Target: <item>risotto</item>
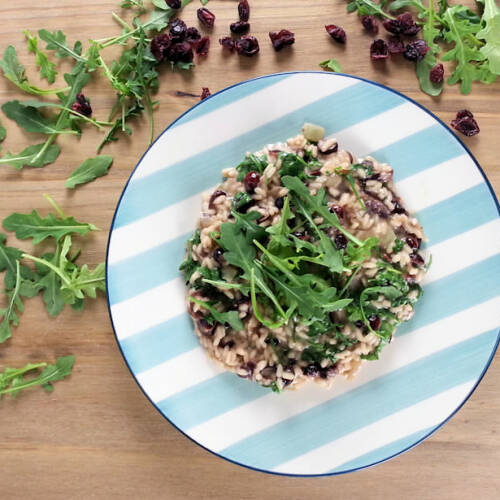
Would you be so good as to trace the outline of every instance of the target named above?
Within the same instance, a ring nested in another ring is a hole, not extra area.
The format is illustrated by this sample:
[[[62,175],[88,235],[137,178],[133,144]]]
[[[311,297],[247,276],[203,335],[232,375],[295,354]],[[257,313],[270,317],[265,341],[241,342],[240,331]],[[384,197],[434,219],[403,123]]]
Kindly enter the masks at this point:
[[[358,159],[351,152],[340,150],[336,138],[324,138],[324,130],[317,125],[305,124],[301,134],[282,143],[268,145],[256,153],[247,155],[237,167],[223,170],[223,183],[204,196],[196,231],[188,241],[186,258],[180,267],[187,284],[187,307],[201,344],[212,358],[228,370],[279,392],[313,380],[329,386],[337,375],[353,377],[364,360],[377,360],[380,352],[392,339],[397,325],[412,318],[415,303],[422,293],[419,284],[427,269],[419,248],[425,237],[421,226],[394,191],[392,167],[370,157]]]

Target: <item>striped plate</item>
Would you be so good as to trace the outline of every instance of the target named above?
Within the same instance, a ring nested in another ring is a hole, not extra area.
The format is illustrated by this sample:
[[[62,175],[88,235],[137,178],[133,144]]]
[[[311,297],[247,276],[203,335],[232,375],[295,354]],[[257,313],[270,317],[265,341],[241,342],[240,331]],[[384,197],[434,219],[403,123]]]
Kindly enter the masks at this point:
[[[201,446],[235,463],[268,472],[301,475],[335,474],[355,470],[393,457],[424,439],[451,417],[471,394],[489,365],[498,343],[500,320],[500,224],[498,203],[484,173],[463,144],[433,115],[398,92],[359,78],[332,73],[300,72],[266,76],[230,87],[197,104],[166,129],[140,160],[124,190],[115,214],[107,252],[107,274],[110,313],[119,346],[135,379],[152,403],[171,423]],[[385,349],[379,362],[367,362],[354,382],[339,379],[329,392],[313,384],[279,395],[217,368],[200,348],[185,310],[183,283],[177,270],[183,256],[185,241],[196,225],[201,193],[219,183],[221,169],[238,163],[246,152],[297,134],[305,120],[319,124],[338,139],[341,146],[363,156],[370,154],[394,167],[397,188],[425,228],[433,261],[414,319],[400,328],[395,341]]]

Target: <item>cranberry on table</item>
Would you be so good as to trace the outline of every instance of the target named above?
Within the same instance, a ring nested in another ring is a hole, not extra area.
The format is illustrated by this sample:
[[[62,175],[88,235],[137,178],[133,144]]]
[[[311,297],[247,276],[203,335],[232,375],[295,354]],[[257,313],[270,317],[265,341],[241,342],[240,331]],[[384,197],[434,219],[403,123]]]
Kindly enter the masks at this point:
[[[389,32],[397,35],[402,34],[408,36],[413,36],[417,34],[420,28],[415,22],[410,12],[405,12],[397,17],[396,19],[387,19],[383,21],[383,25],[385,29]]]
[[[156,36],[151,40],[150,47],[152,53],[158,62],[162,62],[166,56],[170,47],[172,42],[171,37],[167,34],[161,34]]]
[[[389,58],[389,51],[387,43],[382,39],[377,39],[372,42],[370,49],[370,57],[374,60],[381,60]]]
[[[346,33],[344,29],[342,27],[333,24],[329,25],[325,25],[325,29],[332,39],[339,43],[345,43],[346,41]]]
[[[391,55],[396,55],[403,54],[405,51],[405,47],[403,41],[398,37],[390,37],[387,43],[388,45],[388,50]]]
[[[254,36],[244,36],[235,42],[235,47],[239,55],[243,55],[249,57],[256,55],[260,49],[258,41]]]
[[[246,192],[250,194],[254,192],[259,183],[260,179],[260,175],[259,173],[255,171],[251,171],[246,174],[243,182]]]
[[[250,7],[248,1],[249,0],[240,0],[238,6],[238,12],[240,20],[245,22],[249,20],[250,12]]]
[[[435,84],[439,84],[443,82],[444,76],[444,69],[443,64],[439,63],[438,62],[431,70],[429,76],[431,82]]]
[[[227,36],[220,39],[219,40],[220,45],[224,48],[228,50],[233,51],[235,47],[235,42],[231,37]]]
[[[216,17],[215,16],[212,12],[205,8],[199,8],[197,11],[197,16],[199,21],[204,25],[209,28],[213,28],[215,21]]]
[[[200,39],[201,39],[201,35],[199,31],[196,27],[188,27],[186,31],[185,36],[185,40],[189,42],[190,43],[192,43]]]
[[[209,37],[205,36],[198,40],[193,44],[195,51],[198,55],[205,56],[207,55],[210,47],[210,41]]]
[[[248,32],[250,28],[250,24],[248,22],[244,21],[237,21],[235,22],[230,24],[230,31],[235,34],[243,34]]]
[[[379,30],[378,22],[376,20],[374,16],[370,15],[363,15],[365,16],[361,16],[361,22],[364,28],[369,32],[373,34],[377,34]]]
[[[182,42],[176,43],[171,46],[168,52],[168,59],[172,62],[184,62],[188,63],[193,61],[193,51],[191,45],[187,42]]]
[[[170,8],[175,9],[180,9],[182,5],[181,0],[165,0],[166,3]]]
[[[92,114],[92,110],[91,106],[89,102],[85,97],[83,93],[79,93],[76,95],[76,99],[75,101],[72,105],[72,110],[81,114],[85,116],[90,117]]]
[[[200,100],[202,100],[210,96],[211,94],[211,93],[209,89],[210,88],[204,87],[202,89],[201,97],[200,95]]]
[[[277,32],[269,32],[269,36],[272,44],[275,51],[279,51],[288,46],[290,46],[295,43],[295,38],[294,33],[288,30],[284,29]]]
[[[406,47],[403,55],[406,59],[411,61],[418,62],[422,60],[427,52],[428,52],[429,48],[424,40],[419,39],[409,43]]]
[[[187,31],[187,27],[184,21],[180,19],[176,18],[171,23],[169,32],[173,42],[179,42],[184,40],[186,36]]]
[[[451,126],[466,136],[472,136],[477,135],[480,131],[478,124],[473,115],[470,111],[466,110],[458,110],[455,120],[451,121]]]

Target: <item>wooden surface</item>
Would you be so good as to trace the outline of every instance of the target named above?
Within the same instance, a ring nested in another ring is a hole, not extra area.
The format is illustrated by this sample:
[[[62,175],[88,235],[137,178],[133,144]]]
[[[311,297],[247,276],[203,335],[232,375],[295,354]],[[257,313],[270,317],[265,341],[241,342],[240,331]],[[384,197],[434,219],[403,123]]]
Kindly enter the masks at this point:
[[[231,464],[199,448],[173,428],[144,397],[130,375],[115,344],[104,299],[93,302],[82,315],[68,309],[55,320],[48,318],[40,298],[27,301],[26,310],[12,339],[0,346],[0,366],[21,365],[28,361],[53,360],[57,355],[76,354],[75,370],[70,380],[59,383],[52,395],[37,389],[14,400],[5,399],[0,402],[0,499],[109,498],[181,499],[188,498],[255,499],[345,498],[396,499],[499,498],[500,420],[500,365],[497,359],[466,406],[440,431],[417,448],[381,466],[344,476],[316,479],[293,479],[260,474]],[[498,163],[500,124],[500,82],[491,86],[475,85],[470,96],[461,96],[456,88],[447,87],[444,96],[434,100],[420,92],[410,63],[402,61],[373,65],[368,56],[369,40],[355,16],[346,14],[343,0],[250,0],[252,32],[261,42],[261,54],[252,60],[222,55],[217,39],[228,32],[228,24],[236,19],[236,1],[211,0],[208,6],[217,16],[210,56],[190,73],[162,72],[156,134],[198,99],[174,95],[177,90],[199,94],[203,85],[215,91],[241,80],[276,71],[318,69],[318,62],[336,56],[345,72],[367,77],[398,89],[432,110],[448,124],[458,109],[471,108],[480,123],[481,135],[465,141],[484,168],[498,194],[500,190],[500,168]],[[0,220],[14,211],[48,210],[41,193],[50,192],[68,213],[103,228],[84,243],[85,259],[94,264],[104,259],[107,234],[116,203],[125,182],[147,143],[147,127],[140,125],[131,139],[124,138],[104,151],[116,157],[108,176],[69,193],[63,185],[70,171],[94,152],[100,134],[86,128],[81,141],[68,136],[58,141],[63,150],[58,162],[45,168],[18,172],[8,166],[0,166]],[[110,15],[119,2],[100,0],[46,0],[38,3],[31,0],[2,1],[1,6],[0,52],[10,43],[16,46],[31,78],[36,76],[33,57],[27,53],[22,30],[63,29],[71,40],[106,37],[120,32]],[[94,79],[85,92],[91,97],[96,116],[105,118],[113,101],[113,93],[105,82]],[[21,132],[17,126],[4,117],[8,132],[3,151],[17,152],[40,138]],[[297,40],[293,49],[276,54],[269,45],[268,30],[293,29]],[[345,48],[329,41],[322,25],[332,22],[344,26],[349,39]],[[13,86],[0,79],[0,103],[23,96]],[[200,3],[196,0],[184,10],[183,18],[196,26],[195,13]]]

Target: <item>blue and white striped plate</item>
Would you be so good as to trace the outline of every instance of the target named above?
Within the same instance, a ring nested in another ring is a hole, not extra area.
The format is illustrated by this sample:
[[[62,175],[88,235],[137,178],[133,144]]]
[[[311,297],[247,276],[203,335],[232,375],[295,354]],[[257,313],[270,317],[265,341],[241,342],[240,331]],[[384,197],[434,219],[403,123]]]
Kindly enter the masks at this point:
[[[423,440],[453,415],[479,383],[493,356],[499,340],[500,314],[500,230],[499,207],[489,183],[466,147],[433,115],[404,96],[375,83],[350,76],[330,73],[302,72],[266,76],[229,87],[195,106],[168,127],[140,160],[124,190],[115,214],[107,253],[107,275],[110,313],[119,346],[135,379],[152,403],[171,423],[201,446],[231,461],[263,471],[299,475],[333,474],[355,470],[391,458]],[[378,362],[366,362],[355,381],[337,380],[331,391],[312,385],[279,395],[217,368],[198,344],[185,308],[183,283],[177,270],[183,256],[185,241],[196,225],[201,193],[219,183],[221,169],[237,164],[245,153],[296,135],[305,121],[321,124],[345,148],[360,156],[370,155],[393,166],[398,190],[424,226],[433,260],[414,319],[401,327],[394,342],[386,348]]]

